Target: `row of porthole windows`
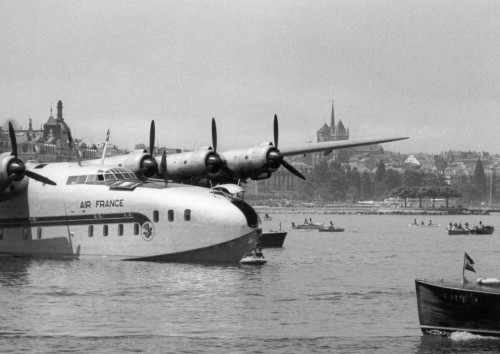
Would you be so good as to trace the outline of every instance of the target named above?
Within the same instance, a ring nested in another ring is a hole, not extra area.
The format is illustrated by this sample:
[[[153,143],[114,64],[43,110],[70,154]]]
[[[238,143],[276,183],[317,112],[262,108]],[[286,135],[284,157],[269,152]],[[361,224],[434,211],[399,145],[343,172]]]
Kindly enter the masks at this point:
[[[191,221],[191,209],[184,209],[184,221]],[[169,223],[174,221],[174,210],[168,210],[167,214]],[[153,222],[159,222],[159,210],[154,210],[153,213]],[[122,236],[124,233],[124,228],[123,224],[118,224],[118,236]],[[93,237],[94,233],[94,225],[89,225],[88,229],[88,233],[89,237]],[[138,235],[140,231],[140,225],[136,222],[134,225],[134,235]],[[109,232],[109,225],[103,225],[103,236],[108,236]],[[42,235],[42,227],[37,227],[37,239],[41,239]],[[28,228],[23,228],[23,238],[26,239],[28,238]],[[0,240],[4,239],[3,238],[3,231],[4,230],[0,229]]]

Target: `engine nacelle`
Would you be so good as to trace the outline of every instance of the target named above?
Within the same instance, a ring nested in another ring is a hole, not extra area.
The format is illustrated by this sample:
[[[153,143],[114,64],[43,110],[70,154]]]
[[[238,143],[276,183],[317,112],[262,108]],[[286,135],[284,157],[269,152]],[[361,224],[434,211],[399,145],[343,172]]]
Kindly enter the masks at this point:
[[[274,165],[269,163],[269,153],[276,150],[272,143],[268,142],[252,148],[241,150],[237,150],[227,151],[222,154],[221,155],[226,162],[228,167],[244,179],[249,178],[256,180],[269,178],[273,172],[277,171],[279,167],[279,164]]]
[[[143,164],[142,164],[144,160],[150,157],[150,154],[145,150],[136,150],[126,155],[123,155],[108,157],[105,158],[105,165],[115,165],[121,167],[127,168],[131,170],[138,175],[142,168]]]
[[[199,150],[175,154],[167,156],[167,173],[169,176],[180,177],[188,176],[199,177],[206,171],[209,157],[216,154],[210,149],[206,150]]]

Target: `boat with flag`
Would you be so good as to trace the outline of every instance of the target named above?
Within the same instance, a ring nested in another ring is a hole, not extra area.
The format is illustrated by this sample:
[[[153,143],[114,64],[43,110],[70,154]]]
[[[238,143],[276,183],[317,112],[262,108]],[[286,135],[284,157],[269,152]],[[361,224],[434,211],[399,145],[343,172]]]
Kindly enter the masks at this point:
[[[475,272],[473,259],[465,252],[463,266],[462,281],[446,281],[442,280],[434,281],[415,279],[419,319],[422,332],[428,334],[446,335],[452,332],[462,331],[480,335],[500,337],[500,281],[495,278],[480,278],[473,282],[469,282],[465,277],[465,270]]]

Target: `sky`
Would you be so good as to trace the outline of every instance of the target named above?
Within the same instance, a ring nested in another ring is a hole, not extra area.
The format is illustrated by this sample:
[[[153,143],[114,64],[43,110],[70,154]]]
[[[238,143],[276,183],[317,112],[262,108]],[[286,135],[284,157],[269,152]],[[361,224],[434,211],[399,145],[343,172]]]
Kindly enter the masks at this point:
[[[13,118],[26,129],[30,117],[37,128],[48,120],[51,104],[56,115],[57,100],[62,100],[64,117],[74,136],[95,143],[103,142],[109,127],[112,144],[133,150],[135,144],[148,142],[150,122],[155,121],[157,143],[161,146],[191,149],[211,145],[211,118],[216,118],[219,151],[253,146],[273,140],[273,115],[277,114],[279,121],[279,146],[288,146],[316,140],[316,132],[325,122],[329,123],[333,100],[336,118],[349,128],[351,139],[409,136],[409,140],[384,144],[384,149],[408,153],[456,150],[500,152],[498,133],[500,108],[500,2],[495,0],[447,1],[406,0],[250,1],[169,1],[1,0],[0,8],[0,125]]]

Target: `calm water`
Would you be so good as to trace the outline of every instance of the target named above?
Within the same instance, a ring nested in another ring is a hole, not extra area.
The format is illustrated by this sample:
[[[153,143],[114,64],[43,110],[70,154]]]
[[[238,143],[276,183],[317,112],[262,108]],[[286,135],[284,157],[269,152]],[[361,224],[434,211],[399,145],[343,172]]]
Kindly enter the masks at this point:
[[[263,266],[214,266],[95,260],[67,261],[0,258],[0,353],[57,352],[242,353],[294,353],[313,352],[336,353],[438,353],[467,352],[497,353],[500,349],[500,340],[458,333],[449,338],[422,335],[419,328],[414,282],[415,278],[435,278],[460,279],[464,250],[475,260],[477,274],[469,273],[469,277],[500,277],[500,229],[491,236],[448,236],[443,226],[451,221],[475,225],[480,221],[500,227],[500,216],[432,216],[433,222],[442,224],[441,228],[419,228],[407,227],[414,218],[401,216],[310,215],[314,221],[333,221],[336,226],[347,228],[344,233],[325,233],[290,230],[291,220],[300,224],[306,215],[274,215],[272,221],[263,223],[264,230],[277,227],[281,220],[283,229],[289,232],[283,249],[264,249],[268,264]]]

